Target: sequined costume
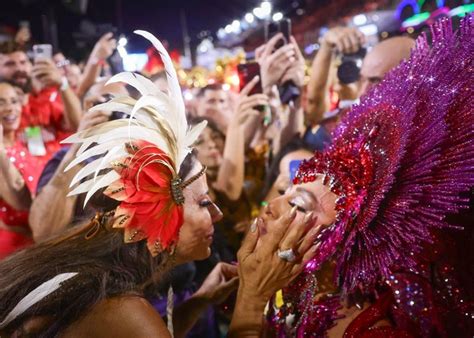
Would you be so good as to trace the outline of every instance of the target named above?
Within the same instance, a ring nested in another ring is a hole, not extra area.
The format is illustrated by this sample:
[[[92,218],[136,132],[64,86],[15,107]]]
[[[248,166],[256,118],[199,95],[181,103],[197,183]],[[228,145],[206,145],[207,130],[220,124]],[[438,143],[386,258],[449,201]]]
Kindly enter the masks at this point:
[[[324,181],[339,198],[336,202],[336,222],[325,229],[318,239],[321,245],[314,259],[307,265],[304,273],[283,292],[283,306],[272,306],[267,317],[279,336],[324,337],[341,316],[337,309],[357,295],[369,306],[350,322],[343,337],[415,337],[472,336],[473,302],[463,296],[462,287],[457,283],[456,274],[449,262],[449,248],[442,234],[454,228],[445,219],[446,214],[458,212],[468,207],[469,197],[460,194],[474,187],[474,123],[473,94],[474,16],[467,16],[456,33],[452,31],[451,21],[445,19],[431,26],[432,45],[425,35],[421,36],[409,60],[400,64],[349,113],[334,134],[334,142],[328,150],[315,153],[314,157],[302,163],[294,180],[295,184],[313,181],[322,176]],[[333,274],[337,292],[330,297],[320,298],[317,275],[323,263],[334,261]],[[334,303],[334,296],[339,297],[339,302]],[[374,325],[382,320],[383,325]]]

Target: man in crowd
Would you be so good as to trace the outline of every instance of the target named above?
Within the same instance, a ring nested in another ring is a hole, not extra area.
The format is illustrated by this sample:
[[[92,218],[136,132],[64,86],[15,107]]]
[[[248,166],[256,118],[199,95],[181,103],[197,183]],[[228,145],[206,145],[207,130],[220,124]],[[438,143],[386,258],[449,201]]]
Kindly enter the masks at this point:
[[[224,134],[226,134],[228,125],[231,118],[232,110],[228,93],[223,89],[221,85],[215,84],[210,84],[200,90],[197,95],[197,99],[196,114],[198,117],[209,118],[215,122],[220,131]]]

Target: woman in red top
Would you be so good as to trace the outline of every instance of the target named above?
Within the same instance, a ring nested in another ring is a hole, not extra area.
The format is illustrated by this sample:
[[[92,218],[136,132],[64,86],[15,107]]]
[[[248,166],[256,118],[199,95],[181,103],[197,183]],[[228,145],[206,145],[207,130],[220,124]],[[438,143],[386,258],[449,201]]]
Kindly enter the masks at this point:
[[[0,184],[0,260],[20,248],[32,243],[28,221],[28,212],[31,202],[31,195],[41,169],[36,166],[24,144],[17,139],[17,131],[19,127],[21,118],[21,103],[17,94],[13,87],[6,83],[0,83],[0,171],[1,175]]]

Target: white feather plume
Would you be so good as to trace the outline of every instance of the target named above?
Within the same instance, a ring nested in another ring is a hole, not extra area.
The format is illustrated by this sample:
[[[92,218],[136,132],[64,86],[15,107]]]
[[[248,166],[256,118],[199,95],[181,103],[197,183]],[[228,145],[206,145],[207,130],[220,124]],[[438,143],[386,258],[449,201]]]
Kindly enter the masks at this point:
[[[63,273],[59,274],[53,278],[43,283],[29,293],[23,298],[17,304],[0,323],[0,329],[5,327],[19,316],[21,315],[30,308],[61,287],[62,283],[74,277],[79,273],[73,272],[71,273]]]
[[[75,143],[80,145],[76,158],[67,166],[67,170],[95,156],[102,156],[88,163],[76,174],[71,183],[71,187],[76,186],[68,195],[87,193],[85,204],[96,191],[109,185],[120,179],[120,175],[112,168],[111,162],[128,156],[125,146],[126,143],[142,140],[153,144],[167,154],[174,163],[173,171],[177,174],[182,163],[191,150],[193,145],[206,125],[205,121],[189,129],[186,118],[183,98],[177,75],[170,57],[160,41],[151,34],[145,31],[138,30],[134,32],[142,36],[151,42],[160,54],[164,65],[167,77],[168,89],[166,93],[161,91],[148,79],[141,75],[128,72],[123,72],[112,77],[107,83],[124,82],[138,90],[141,96],[138,100],[125,96],[119,96],[96,106],[90,110],[119,111],[128,115],[128,119],[124,119],[106,122],[75,134],[67,138],[63,143]],[[102,170],[109,170],[105,174]]]

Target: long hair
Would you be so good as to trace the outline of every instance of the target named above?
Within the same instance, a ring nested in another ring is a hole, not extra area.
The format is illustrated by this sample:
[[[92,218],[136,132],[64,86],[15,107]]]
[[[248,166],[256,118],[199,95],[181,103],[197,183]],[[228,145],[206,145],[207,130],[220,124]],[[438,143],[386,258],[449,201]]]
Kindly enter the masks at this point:
[[[86,239],[87,235],[94,227],[95,219],[82,225],[73,228],[57,237],[30,247],[10,256],[0,263],[0,320],[3,320],[22,298],[46,281],[61,273],[78,272],[78,275],[63,283],[59,289],[19,316],[3,330],[8,333],[16,330],[29,318],[45,316],[53,319],[51,323],[38,337],[48,337],[55,336],[83,315],[96,304],[106,298],[125,294],[142,293],[141,287],[150,281],[158,272],[163,271],[170,258],[169,254],[164,252],[155,257],[150,256],[145,240],[134,243],[124,243],[122,231],[111,231],[102,225],[92,238]],[[180,171],[180,176],[183,180],[188,176],[196,162],[194,155],[189,155],[184,162]],[[107,210],[113,208],[109,200]],[[105,217],[102,211],[98,217]]]

